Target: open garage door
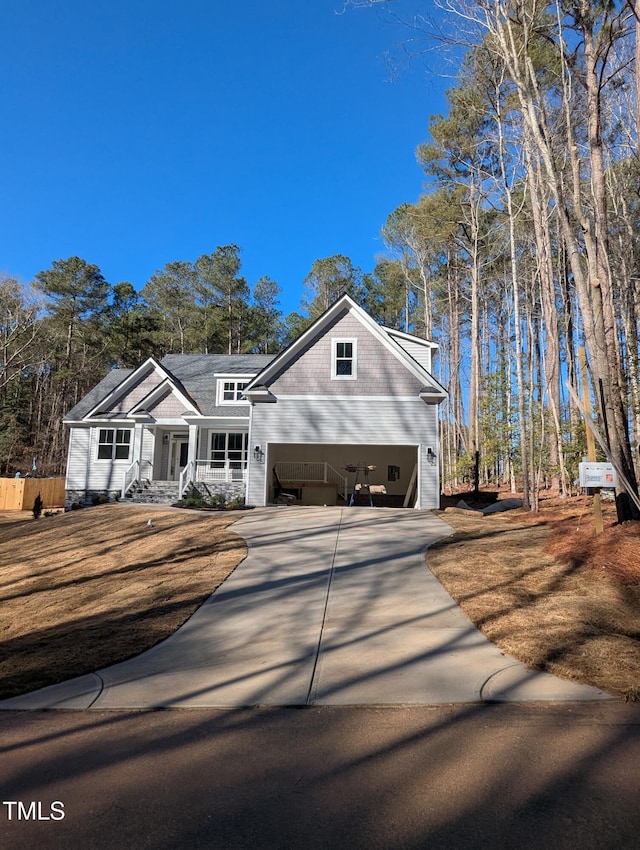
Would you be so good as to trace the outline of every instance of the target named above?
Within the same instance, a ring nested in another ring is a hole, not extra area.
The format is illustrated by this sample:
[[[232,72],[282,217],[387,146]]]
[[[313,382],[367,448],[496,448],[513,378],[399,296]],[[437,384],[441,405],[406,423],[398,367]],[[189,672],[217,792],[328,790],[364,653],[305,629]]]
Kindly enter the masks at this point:
[[[418,483],[418,446],[412,445],[337,445],[279,443],[268,445],[267,460],[269,473],[267,481],[267,502],[309,505],[354,505],[386,507],[414,507]]]

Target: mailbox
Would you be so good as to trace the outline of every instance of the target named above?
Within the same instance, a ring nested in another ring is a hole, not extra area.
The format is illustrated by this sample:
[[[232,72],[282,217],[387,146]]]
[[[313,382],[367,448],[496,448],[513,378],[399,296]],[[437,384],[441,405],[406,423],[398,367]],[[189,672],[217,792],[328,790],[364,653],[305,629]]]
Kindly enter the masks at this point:
[[[580,486],[590,488],[613,488],[617,487],[617,475],[615,469],[612,464],[603,462],[581,462],[579,465],[579,480]]]

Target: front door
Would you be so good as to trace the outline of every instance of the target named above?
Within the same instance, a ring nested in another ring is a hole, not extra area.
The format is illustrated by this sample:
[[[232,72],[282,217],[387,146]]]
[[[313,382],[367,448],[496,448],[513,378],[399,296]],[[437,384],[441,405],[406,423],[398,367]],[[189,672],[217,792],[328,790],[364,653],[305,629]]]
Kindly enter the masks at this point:
[[[172,449],[170,465],[170,480],[178,481],[181,473],[188,463],[188,451],[189,443],[188,438],[174,438],[172,445]]]

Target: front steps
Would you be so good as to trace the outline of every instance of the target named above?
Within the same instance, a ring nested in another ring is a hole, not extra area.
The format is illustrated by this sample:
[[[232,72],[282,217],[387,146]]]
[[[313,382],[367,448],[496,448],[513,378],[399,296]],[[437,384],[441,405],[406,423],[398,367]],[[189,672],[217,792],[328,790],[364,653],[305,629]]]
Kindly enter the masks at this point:
[[[171,481],[152,481],[139,484],[128,493],[125,497],[126,501],[138,504],[171,504],[179,500],[179,483]]]

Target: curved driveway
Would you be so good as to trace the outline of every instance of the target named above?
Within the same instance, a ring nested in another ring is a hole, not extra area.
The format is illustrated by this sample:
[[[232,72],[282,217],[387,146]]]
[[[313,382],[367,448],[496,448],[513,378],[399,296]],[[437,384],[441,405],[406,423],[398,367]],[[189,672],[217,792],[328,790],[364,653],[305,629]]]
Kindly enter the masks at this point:
[[[248,542],[248,557],[178,632],[157,646],[135,658],[87,676],[0,703],[0,709],[79,708],[231,707],[261,705],[357,704],[430,704],[504,701],[597,699],[607,697],[596,689],[566,682],[546,674],[532,672],[485,640],[425,566],[424,550],[451,529],[430,512],[359,508],[270,508],[253,511],[232,527]]]

